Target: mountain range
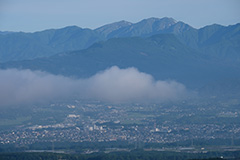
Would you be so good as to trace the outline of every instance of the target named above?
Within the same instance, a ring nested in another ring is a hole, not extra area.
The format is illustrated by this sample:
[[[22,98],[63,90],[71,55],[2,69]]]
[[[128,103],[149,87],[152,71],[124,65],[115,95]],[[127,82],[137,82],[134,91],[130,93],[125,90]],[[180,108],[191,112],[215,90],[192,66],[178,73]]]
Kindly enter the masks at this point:
[[[136,23],[122,21],[106,25],[93,30],[89,29],[83,29],[76,26],[72,26],[59,29],[52,29],[39,32],[30,33],[16,32],[0,32],[0,69],[12,68],[38,70],[46,71],[54,74],[58,74],[73,77],[79,77],[84,78],[95,74],[100,71],[115,65],[121,68],[131,67],[135,67],[142,71],[150,74],[157,79],[173,79],[185,84],[189,87],[200,88],[219,80],[227,79],[226,83],[231,83],[231,79],[238,83],[240,78],[240,23],[228,26],[223,26],[215,24],[196,29],[187,24],[175,20],[171,18],[149,18]]]
[[[216,24],[204,27],[200,29],[196,29],[187,24],[175,20],[171,18],[148,18],[150,19],[145,19],[137,23],[133,23],[122,21],[106,25],[93,30],[89,29],[85,29],[75,26],[71,26],[60,29],[51,29],[43,31],[31,33],[17,32],[0,32],[0,62],[8,62],[6,61],[33,59],[41,57],[47,57],[62,52],[85,49],[89,47],[93,44],[100,41],[105,41],[112,38],[129,37],[147,37],[158,34],[174,34],[180,39],[182,43],[193,49],[198,50],[208,56],[212,56],[215,58],[229,58],[227,59],[236,58],[239,62],[239,50],[240,36],[239,32],[240,28],[240,24],[238,24],[226,27]]]

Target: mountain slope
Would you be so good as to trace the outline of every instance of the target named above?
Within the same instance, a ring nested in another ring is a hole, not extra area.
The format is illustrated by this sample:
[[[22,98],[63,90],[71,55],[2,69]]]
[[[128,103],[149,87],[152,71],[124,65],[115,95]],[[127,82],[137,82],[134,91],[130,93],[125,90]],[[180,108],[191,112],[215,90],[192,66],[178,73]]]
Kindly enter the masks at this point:
[[[55,74],[59,74],[67,76],[84,78],[95,74],[100,71],[115,65],[119,66],[120,68],[135,67],[144,72],[151,74],[157,79],[173,79],[183,83],[191,87],[197,87],[214,80],[226,77],[235,77],[236,75],[240,75],[240,67],[229,64],[223,64],[222,61],[214,61],[207,59],[200,53],[186,46],[174,34],[162,34],[158,35],[155,35],[148,38],[132,37],[134,38],[114,38],[104,42],[96,43],[87,49],[83,50],[59,54],[48,58],[41,58],[33,60],[22,61],[5,63],[0,65],[1,68],[10,68],[29,69],[46,71]]]
[[[12,60],[16,60],[33,59],[39,57],[44,57],[53,55],[57,53],[71,50],[75,50],[88,47],[93,43],[101,39],[96,33],[89,29],[82,29],[78,27],[73,26],[71,27],[67,27],[62,29],[54,30],[55,29],[50,30],[46,30],[41,32],[29,33],[17,32],[9,34],[0,35],[0,62],[4,62]]]
[[[167,31],[171,26],[176,24],[176,22],[174,19],[170,18],[161,18],[163,19],[155,18],[148,18],[150,19],[145,19],[139,22],[134,24],[130,24],[120,27],[119,27],[111,32],[110,32],[107,34],[106,35],[107,38],[126,37],[131,37],[138,36],[143,37],[150,36],[155,34],[164,33],[169,33],[171,32]],[[99,29],[96,29],[96,31],[99,31],[100,27]]]
[[[2,62],[32,59],[42,57],[47,57],[62,52],[85,49],[97,42],[106,40],[111,38],[126,37],[147,37],[158,34],[175,34],[180,39],[182,43],[193,49],[203,53],[210,58],[225,58],[229,57],[228,59],[234,58],[235,61],[239,61],[239,40],[240,33],[239,24],[226,27],[218,25],[213,25],[207,26],[198,30],[182,22],[178,22],[171,18],[148,18],[150,19],[145,19],[137,23],[133,23],[122,21],[103,26],[94,30],[88,29],[83,29],[75,26],[67,27],[60,29],[52,29],[34,33],[12,32],[0,32],[0,62]]]
[[[199,49],[201,52],[214,58],[226,59],[232,61],[230,60],[235,60],[239,62],[240,62],[240,23],[238,24],[226,27],[215,25],[205,27],[199,30]]]

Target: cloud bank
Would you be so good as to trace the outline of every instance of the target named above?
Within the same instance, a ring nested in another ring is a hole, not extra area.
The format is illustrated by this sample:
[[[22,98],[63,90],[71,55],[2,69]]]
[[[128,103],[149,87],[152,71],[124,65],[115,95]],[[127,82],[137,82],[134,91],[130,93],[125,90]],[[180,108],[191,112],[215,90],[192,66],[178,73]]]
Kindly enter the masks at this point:
[[[100,100],[108,102],[138,102],[155,101],[160,102],[182,98],[188,93],[184,85],[174,81],[155,81],[151,75],[141,72],[134,68],[121,69],[115,66],[98,73],[90,78],[84,79],[73,79],[66,77],[54,75],[47,73],[38,71],[22,70],[11,69],[5,70],[0,70],[0,106],[16,105],[37,103],[46,102],[59,99],[66,99],[73,96],[78,96],[80,98]]]

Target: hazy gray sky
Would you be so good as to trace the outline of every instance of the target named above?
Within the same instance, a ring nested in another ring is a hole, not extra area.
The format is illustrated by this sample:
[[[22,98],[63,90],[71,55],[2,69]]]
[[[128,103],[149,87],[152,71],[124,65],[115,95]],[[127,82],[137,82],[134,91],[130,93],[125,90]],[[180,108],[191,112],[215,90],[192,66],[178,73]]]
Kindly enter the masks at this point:
[[[194,27],[198,28],[207,25],[215,23],[226,25],[235,24],[240,22],[240,0],[0,0],[0,31],[26,31],[30,32],[42,30],[50,28],[60,28],[71,25],[76,25],[80,27],[93,29],[105,24],[122,20],[126,20],[132,22],[136,22],[145,18],[154,17],[162,18],[163,17],[171,17],[179,21],[182,21],[189,24]]]

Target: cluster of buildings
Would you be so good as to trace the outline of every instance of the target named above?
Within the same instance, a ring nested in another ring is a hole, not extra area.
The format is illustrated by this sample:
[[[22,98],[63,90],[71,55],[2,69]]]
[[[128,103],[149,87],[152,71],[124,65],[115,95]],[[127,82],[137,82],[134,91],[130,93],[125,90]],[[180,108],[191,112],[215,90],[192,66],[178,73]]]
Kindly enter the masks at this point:
[[[62,123],[42,125],[40,124],[28,125],[18,128],[0,132],[0,144],[10,144],[27,145],[42,142],[100,142],[123,141],[132,143],[136,142],[151,143],[176,143],[186,141],[190,141],[194,144],[194,140],[204,139],[202,140],[227,139],[231,139],[230,143],[234,144],[234,140],[240,138],[240,123],[227,123],[223,122],[219,123],[212,123],[211,121],[201,122],[202,118],[195,122],[194,120],[200,112],[205,112],[209,114],[209,108],[205,109],[200,109],[199,107],[191,108],[185,108],[174,106],[168,107],[164,107],[156,105],[148,106],[137,105],[130,107],[124,105],[120,106],[96,105],[92,104],[79,107],[74,105],[67,105],[68,109],[73,110],[65,115],[65,119]],[[213,114],[219,118],[226,117],[235,118],[239,118],[239,112],[219,110],[219,111]]]

